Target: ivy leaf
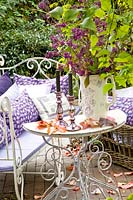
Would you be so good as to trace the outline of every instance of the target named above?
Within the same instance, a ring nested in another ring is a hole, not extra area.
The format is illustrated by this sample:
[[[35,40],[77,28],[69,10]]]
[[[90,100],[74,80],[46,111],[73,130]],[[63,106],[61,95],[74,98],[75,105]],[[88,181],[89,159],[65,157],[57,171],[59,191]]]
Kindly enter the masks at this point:
[[[69,21],[76,20],[78,15],[80,11],[79,9],[74,10],[76,9],[69,9],[64,13],[63,18],[65,21]]]
[[[111,8],[111,0],[101,0],[101,8],[106,11],[109,11]]]
[[[87,19],[86,17],[80,25],[81,27],[86,29],[87,28],[91,30],[97,31],[96,30],[96,26],[92,19],[91,20],[88,16]]]
[[[51,16],[52,17],[58,20],[62,17],[63,11],[62,7],[59,6],[55,8],[49,12]]]
[[[114,84],[112,83],[108,83],[104,85],[103,90],[103,94],[105,94],[109,92],[109,90],[111,90],[114,86]]]

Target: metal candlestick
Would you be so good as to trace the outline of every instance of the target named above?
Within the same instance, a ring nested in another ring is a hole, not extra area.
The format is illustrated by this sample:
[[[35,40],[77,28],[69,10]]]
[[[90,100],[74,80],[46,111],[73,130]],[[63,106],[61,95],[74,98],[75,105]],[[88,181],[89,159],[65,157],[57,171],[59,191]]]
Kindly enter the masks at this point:
[[[67,123],[63,120],[63,110],[61,98],[61,92],[56,92],[57,104],[57,112],[56,110],[57,116],[57,124],[61,126],[67,127]]]
[[[67,95],[69,96],[66,98],[68,98],[69,106],[69,111],[70,119],[70,123],[67,127],[67,131],[77,131],[81,129],[81,127],[77,125],[76,126],[75,119],[75,108],[73,104],[74,102],[74,96]]]

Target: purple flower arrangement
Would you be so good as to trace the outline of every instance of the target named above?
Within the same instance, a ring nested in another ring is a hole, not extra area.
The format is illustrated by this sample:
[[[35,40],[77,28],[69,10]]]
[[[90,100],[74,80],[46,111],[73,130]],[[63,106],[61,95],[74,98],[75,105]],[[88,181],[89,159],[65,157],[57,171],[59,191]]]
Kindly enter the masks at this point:
[[[71,32],[71,36],[67,39],[65,35],[63,35],[63,29],[67,28],[67,23],[63,23],[61,24],[57,24],[56,26],[59,32],[55,35],[51,36],[52,46],[54,50],[52,51],[47,52],[46,57],[50,58],[56,56],[62,56],[65,60],[66,64],[72,68],[73,72],[77,73],[80,75],[99,74],[103,72],[108,72],[112,70],[111,63],[111,59],[110,61],[110,65],[107,67],[98,67],[98,61],[91,51],[91,37],[90,30],[86,29],[83,29],[79,27],[72,28]],[[105,21],[101,21],[97,18],[95,18],[95,24],[97,24],[97,33],[99,33],[106,29],[106,23]],[[104,36],[100,35],[97,40],[98,40],[96,45],[100,50],[104,48],[106,44],[106,39]],[[112,53],[113,55],[114,51],[112,48]],[[117,50],[117,47],[113,48]]]
[[[117,23],[119,15],[116,15],[110,0],[108,7],[105,1],[97,1],[79,0],[72,5],[64,5],[61,7],[57,7],[51,11],[49,13],[51,17],[56,19],[54,25],[56,30],[55,34],[51,37],[51,41],[53,49],[53,52],[47,52],[45,56],[49,58],[57,56],[61,58],[60,61],[65,63],[66,68],[70,68],[70,65],[72,71],[82,76],[85,75],[101,74],[105,73],[104,77],[114,74],[116,75],[120,70],[128,67],[126,63],[130,63],[131,58],[130,51],[127,56],[128,44],[128,39],[124,39],[130,34],[130,28],[128,32],[128,26],[124,25],[127,30],[124,34],[123,32],[122,34],[120,25]],[[125,59],[125,55],[128,59]],[[121,13],[120,16],[121,19]]]

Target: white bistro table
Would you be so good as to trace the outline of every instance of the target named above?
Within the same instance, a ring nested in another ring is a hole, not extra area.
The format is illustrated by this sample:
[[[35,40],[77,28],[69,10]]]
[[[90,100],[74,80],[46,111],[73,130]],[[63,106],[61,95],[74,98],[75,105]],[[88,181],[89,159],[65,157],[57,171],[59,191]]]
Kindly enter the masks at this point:
[[[89,128],[72,132],[68,131],[62,133],[58,131],[55,133],[49,136],[47,132],[47,128],[39,129],[37,127],[38,122],[33,122],[24,124],[24,128],[28,131],[33,134],[37,134],[38,136],[42,136],[46,142],[50,147],[45,153],[45,160],[41,168],[42,171],[45,170],[45,173],[41,173],[43,178],[48,181],[52,181],[51,186],[47,189],[42,197],[43,200],[69,200],[69,190],[75,187],[75,186],[79,187],[82,194],[81,200],[92,200],[91,193],[93,187],[99,188],[100,191],[106,199],[106,195],[104,191],[105,188],[109,190],[113,191],[117,194],[115,195],[117,200],[122,200],[117,186],[113,179],[103,172],[109,169],[112,163],[111,157],[108,153],[104,151],[104,147],[102,143],[99,139],[101,134],[117,129],[124,125],[126,121],[126,114],[119,110],[113,110],[108,112],[107,116],[113,117],[118,124],[114,126],[106,126],[95,128]],[[58,145],[47,141],[46,137],[57,138],[82,138],[82,143],[80,149],[76,155],[68,148],[64,147],[58,143]],[[100,180],[96,178],[90,174],[90,165],[92,164],[92,160],[96,157],[97,159],[97,167],[100,173],[106,180],[110,180],[111,184],[107,182]],[[73,167],[71,172],[68,176],[66,173],[66,168],[63,161],[63,152],[67,152],[70,156],[73,161]],[[76,115],[75,120],[76,124],[78,124],[86,118],[82,115]],[[50,192],[49,191],[53,185],[57,184],[56,185],[55,189]],[[91,156],[89,160],[86,151],[89,150]],[[74,186],[70,186],[72,182],[74,180]],[[90,141],[87,140],[88,136],[90,136]],[[48,165],[48,168],[45,166]]]

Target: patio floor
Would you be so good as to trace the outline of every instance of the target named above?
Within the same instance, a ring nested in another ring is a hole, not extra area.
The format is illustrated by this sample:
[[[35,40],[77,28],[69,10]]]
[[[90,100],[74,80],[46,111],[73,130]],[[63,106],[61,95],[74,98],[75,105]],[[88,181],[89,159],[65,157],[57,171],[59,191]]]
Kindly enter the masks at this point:
[[[24,200],[33,200],[35,195],[40,195],[45,191],[49,184],[46,180],[45,182],[40,175],[27,175],[29,174],[25,175],[25,181],[24,196],[25,194]],[[13,181],[13,175],[11,174],[0,174],[0,200],[15,200],[14,188]],[[128,183],[132,181],[133,183],[133,174],[131,175],[125,175],[124,172],[128,172],[131,170],[128,170],[122,167],[116,165],[112,165],[110,169],[107,173],[109,173],[114,180],[114,173],[122,173],[122,175],[118,177],[115,177],[115,180],[117,184],[119,182],[124,183]],[[44,152],[39,152],[41,153],[32,160],[28,162],[26,167],[27,169],[28,170],[33,171],[33,170],[37,171],[40,169],[39,168],[43,162],[44,158],[43,156]],[[80,190],[78,191],[76,191],[70,190],[69,200],[81,200],[81,194]],[[131,193],[133,193],[133,187],[132,189],[128,189],[124,190],[125,189],[120,189],[122,200],[126,200],[128,195]],[[99,173],[96,166],[94,167],[92,167],[91,172],[92,175],[95,175],[95,177],[99,177]],[[104,199],[101,194],[92,194],[92,199],[97,200],[102,200]],[[66,167],[71,165],[72,160],[71,162],[71,158],[67,157],[66,158]],[[108,196],[110,195],[108,190],[107,194]],[[115,194],[111,196],[115,198]],[[68,169],[68,173],[70,173],[69,171]]]

